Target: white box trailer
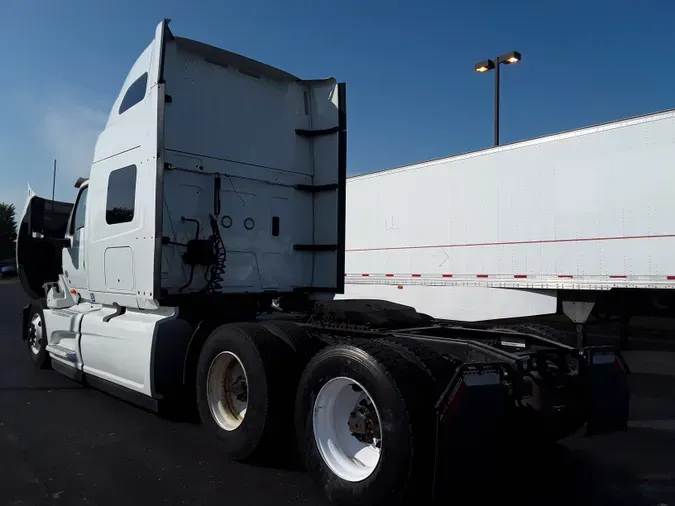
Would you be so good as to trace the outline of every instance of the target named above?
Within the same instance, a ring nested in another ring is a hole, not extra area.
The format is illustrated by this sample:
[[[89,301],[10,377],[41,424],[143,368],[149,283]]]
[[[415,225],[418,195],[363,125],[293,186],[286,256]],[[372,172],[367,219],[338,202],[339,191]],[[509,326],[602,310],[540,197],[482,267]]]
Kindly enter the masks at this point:
[[[569,300],[595,303],[597,314],[620,313],[625,315],[672,311],[675,282],[675,210],[673,161],[675,157],[675,111],[667,111],[349,178],[347,188],[345,298],[381,298],[402,303],[440,319],[479,321],[556,313]]]

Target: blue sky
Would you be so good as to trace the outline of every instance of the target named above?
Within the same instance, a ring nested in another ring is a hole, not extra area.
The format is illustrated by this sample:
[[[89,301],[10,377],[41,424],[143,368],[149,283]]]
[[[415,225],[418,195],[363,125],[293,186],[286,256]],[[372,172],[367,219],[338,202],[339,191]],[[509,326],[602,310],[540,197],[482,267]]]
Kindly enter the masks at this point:
[[[94,143],[129,68],[153,36],[154,27],[164,16],[172,19],[173,32],[258,59],[307,79],[331,75],[348,83],[349,174],[356,174],[486,147],[492,143],[493,75],[473,73],[474,62],[514,49],[522,52],[523,61],[502,71],[502,143],[675,107],[675,3],[668,0],[573,0],[545,2],[532,0],[421,1],[347,0],[340,1],[252,0],[133,1],[26,0],[4,3],[0,12],[0,201],[23,205],[28,182],[40,194],[50,195],[52,159],[59,159],[56,199],[73,199],[75,178],[88,173]]]

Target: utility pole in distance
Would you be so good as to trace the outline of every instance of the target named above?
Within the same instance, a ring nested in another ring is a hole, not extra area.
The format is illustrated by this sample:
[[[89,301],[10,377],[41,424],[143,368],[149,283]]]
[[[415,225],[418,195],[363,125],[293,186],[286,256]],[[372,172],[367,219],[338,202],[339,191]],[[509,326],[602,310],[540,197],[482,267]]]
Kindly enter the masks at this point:
[[[54,207],[55,203],[55,181],[56,177],[57,163],[56,159],[54,159],[53,168],[53,179],[52,192],[51,213],[51,218],[53,222]]]

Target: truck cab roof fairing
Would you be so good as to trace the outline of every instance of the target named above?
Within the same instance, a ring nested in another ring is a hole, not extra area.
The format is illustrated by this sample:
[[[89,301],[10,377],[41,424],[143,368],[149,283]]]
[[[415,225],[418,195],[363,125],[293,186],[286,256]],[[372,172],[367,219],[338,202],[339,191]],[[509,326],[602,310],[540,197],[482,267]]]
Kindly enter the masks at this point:
[[[208,62],[220,66],[237,68],[240,72],[263,76],[275,81],[282,82],[292,82],[301,81],[298,77],[286,72],[271,66],[235,53],[193,40],[180,37],[173,37],[179,49],[198,55]]]
[[[165,30],[171,39],[174,39],[168,27],[171,19],[165,19],[158,24],[155,30],[155,37],[146,47],[133,64],[126,77],[119,93],[111,108],[106,125],[106,127],[114,124],[116,119],[121,116],[120,107],[128,90],[144,73],[148,73],[148,80],[146,88],[146,94],[157,84],[156,80],[151,74],[152,63],[160,52],[160,47],[162,30]]]
[[[129,89],[143,74],[148,72],[152,56],[152,52],[155,44],[154,40],[150,45],[149,44],[137,59],[128,73],[126,77],[119,93],[111,108],[106,125],[107,128],[115,124],[117,119],[124,113],[120,114],[120,106]],[[152,85],[149,81],[145,91],[146,95]]]
[[[274,67],[235,53],[194,40],[182,37],[175,37],[168,28],[168,19],[157,26],[155,38],[144,50],[132,66],[124,81],[119,94],[112,106],[107,120],[106,127],[113,125],[124,112],[120,113],[120,107],[129,89],[144,73],[149,71],[153,60],[158,49],[158,37],[161,29],[166,29],[168,33],[167,41],[173,41],[178,48],[201,57],[209,63],[226,67],[233,67],[244,73],[267,77],[272,80],[280,82],[290,82],[301,81],[298,77]],[[154,80],[148,79],[146,93],[157,84]]]

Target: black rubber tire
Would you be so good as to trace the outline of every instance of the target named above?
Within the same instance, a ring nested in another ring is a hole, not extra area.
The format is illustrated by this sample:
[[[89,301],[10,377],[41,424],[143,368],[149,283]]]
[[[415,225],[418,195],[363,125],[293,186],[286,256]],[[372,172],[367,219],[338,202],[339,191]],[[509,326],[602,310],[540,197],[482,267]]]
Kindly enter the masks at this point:
[[[392,506],[406,503],[411,500],[424,504],[430,490],[433,449],[433,425],[431,387],[432,379],[398,350],[385,343],[370,340],[330,346],[321,351],[310,361],[301,378],[296,399],[295,418],[300,452],[304,465],[316,483],[322,488],[331,502],[350,506],[386,504]],[[381,459],[373,474],[360,482],[350,482],[335,475],[325,463],[315,443],[313,424],[314,402],[321,388],[331,379],[340,376],[350,377],[363,385],[373,399],[380,413],[383,445]]]
[[[267,460],[272,450],[280,450],[279,441],[292,440],[293,428],[293,397],[296,385],[287,369],[294,361],[292,350],[283,342],[259,324],[251,323],[225,324],[215,329],[207,339],[201,350],[197,367],[196,392],[199,415],[206,429],[220,439],[229,458],[239,461]],[[240,426],[231,431],[224,430],[214,419],[210,411],[207,396],[207,375],[213,359],[222,351],[231,351],[240,359],[247,375],[248,385],[248,403],[246,415]]]
[[[440,394],[447,385],[454,373],[456,369],[463,362],[455,357],[449,356],[443,356],[438,353],[424,344],[409,339],[392,337],[388,337],[377,340],[398,350],[419,367],[433,380],[433,388],[435,395]]]
[[[261,322],[261,325],[274,335],[285,342],[295,353],[300,367],[298,372],[298,376],[312,357],[322,349],[326,345],[320,340],[313,337],[302,327],[294,322],[279,320],[271,320],[269,321]]]
[[[40,316],[40,324],[42,327],[42,338],[39,353],[35,354],[31,347],[29,338],[26,340],[28,353],[35,368],[40,369],[47,369],[51,368],[51,359],[46,349],[47,343],[47,333],[43,310],[41,304],[34,302],[31,307],[29,322],[28,332],[31,332],[31,323],[30,323],[36,314]]]

